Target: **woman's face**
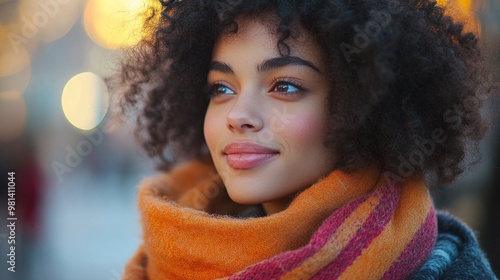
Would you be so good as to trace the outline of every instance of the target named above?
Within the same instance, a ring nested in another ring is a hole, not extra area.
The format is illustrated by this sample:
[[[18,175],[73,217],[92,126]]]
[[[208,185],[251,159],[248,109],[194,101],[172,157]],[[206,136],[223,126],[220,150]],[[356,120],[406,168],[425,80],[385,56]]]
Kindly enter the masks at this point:
[[[267,26],[255,21],[248,21],[239,22],[239,33],[222,36],[215,44],[208,79],[212,96],[205,118],[204,135],[216,168],[220,174],[230,196],[234,201],[242,204],[279,203],[312,184],[332,170],[331,152],[323,144],[325,140],[326,104],[329,91],[329,83],[324,70],[322,51],[309,33],[301,28],[299,36],[287,40],[291,53],[286,57],[280,56],[276,44],[278,38]]]

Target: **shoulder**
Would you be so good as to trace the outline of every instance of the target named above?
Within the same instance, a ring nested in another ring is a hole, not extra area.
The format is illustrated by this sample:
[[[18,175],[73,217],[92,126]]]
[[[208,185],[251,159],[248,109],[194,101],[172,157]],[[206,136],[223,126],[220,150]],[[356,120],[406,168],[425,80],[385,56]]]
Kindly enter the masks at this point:
[[[425,264],[420,269],[411,279],[497,279],[487,259],[481,250],[474,232],[466,225],[448,213],[438,211],[437,215],[438,227],[438,236],[434,248]]]

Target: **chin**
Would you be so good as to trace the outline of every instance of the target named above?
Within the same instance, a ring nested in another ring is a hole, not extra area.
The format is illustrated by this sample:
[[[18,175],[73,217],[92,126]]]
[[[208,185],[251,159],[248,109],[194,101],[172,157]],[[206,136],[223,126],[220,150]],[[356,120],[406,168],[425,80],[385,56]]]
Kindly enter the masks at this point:
[[[264,197],[264,196],[260,195],[256,192],[251,191],[256,189],[255,188],[254,186],[245,186],[241,183],[237,188],[233,188],[226,186],[227,191],[229,196],[231,200],[239,204],[245,204],[243,205],[254,204],[260,204],[266,202],[270,200],[268,195]]]
[[[228,194],[232,201],[236,202],[236,203],[245,205],[252,204],[259,204],[265,202],[262,198],[248,193],[240,194],[242,193],[231,193],[228,189]]]

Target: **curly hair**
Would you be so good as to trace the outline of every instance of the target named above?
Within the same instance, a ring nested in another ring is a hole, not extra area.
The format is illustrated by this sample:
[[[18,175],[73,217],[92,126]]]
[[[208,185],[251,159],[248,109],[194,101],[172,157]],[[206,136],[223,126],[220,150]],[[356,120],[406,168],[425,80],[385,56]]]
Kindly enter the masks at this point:
[[[163,167],[168,167],[180,160],[206,157],[208,153],[203,134],[204,117],[209,101],[207,78],[214,43],[222,34],[238,32],[237,19],[241,17],[261,18],[265,14],[273,13],[278,23],[273,27],[279,36],[276,46],[282,56],[288,55],[290,51],[285,41],[293,35],[293,22],[297,21],[312,34],[326,54],[327,72],[333,83],[327,106],[329,117],[325,144],[337,157],[335,167],[349,172],[375,163],[392,173],[405,178],[415,172],[420,172],[435,179],[439,183],[450,182],[464,171],[466,153],[477,151],[477,143],[484,135],[486,128],[480,112],[481,97],[479,91],[484,75],[480,74],[482,58],[477,36],[463,31],[463,24],[456,22],[431,0],[303,0],[262,0],[254,1],[232,0],[161,0],[157,5],[151,5],[144,27],[150,34],[129,52],[113,82],[115,92],[120,92],[124,109],[136,109],[140,112],[137,121],[136,135],[149,155],[160,159]]]

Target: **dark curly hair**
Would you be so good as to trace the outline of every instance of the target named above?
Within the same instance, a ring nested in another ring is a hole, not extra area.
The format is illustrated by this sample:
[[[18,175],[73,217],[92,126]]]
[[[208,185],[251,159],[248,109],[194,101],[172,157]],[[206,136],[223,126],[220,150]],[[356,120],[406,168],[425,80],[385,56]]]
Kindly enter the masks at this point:
[[[208,154],[203,134],[204,117],[209,101],[207,78],[214,42],[223,34],[238,31],[236,19],[242,17],[259,18],[272,12],[277,20],[276,31],[280,36],[275,45],[284,57],[290,53],[286,41],[293,33],[293,22],[298,22],[313,35],[326,54],[328,74],[333,84],[328,104],[329,118],[327,138],[325,144],[337,157],[336,167],[346,171],[356,170],[375,163],[398,176],[406,177],[415,172],[420,172],[440,183],[448,183],[464,171],[466,153],[477,151],[477,143],[483,136],[486,128],[479,111],[482,98],[478,90],[482,84],[481,64],[482,58],[477,36],[463,31],[463,24],[454,22],[437,3],[430,0],[254,0],[162,0],[149,8],[144,27],[149,35],[130,51],[121,66],[121,71],[109,82],[114,91],[121,93],[123,109],[139,109],[136,134],[149,155],[160,159],[163,166],[168,167],[180,160],[205,158]]]

